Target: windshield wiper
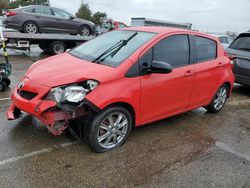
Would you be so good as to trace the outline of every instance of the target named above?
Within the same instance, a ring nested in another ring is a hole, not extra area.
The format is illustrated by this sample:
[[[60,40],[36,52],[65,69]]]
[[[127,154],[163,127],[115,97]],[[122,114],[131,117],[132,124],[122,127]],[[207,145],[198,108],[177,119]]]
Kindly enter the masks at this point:
[[[112,58],[122,47],[126,46],[128,42],[138,34],[136,31],[134,34],[129,37],[129,38],[125,40],[121,40],[115,44],[105,51],[103,53],[93,60],[93,62],[98,63],[96,62],[101,62],[107,58],[107,57],[111,55]]]

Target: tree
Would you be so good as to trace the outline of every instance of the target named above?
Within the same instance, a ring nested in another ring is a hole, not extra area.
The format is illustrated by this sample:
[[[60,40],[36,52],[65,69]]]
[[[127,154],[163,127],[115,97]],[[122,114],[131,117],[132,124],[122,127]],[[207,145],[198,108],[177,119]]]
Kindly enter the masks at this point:
[[[9,5],[9,8],[17,8],[21,6],[37,5],[47,5],[49,4],[49,0],[14,0],[16,1],[12,1]]]
[[[225,33],[229,36],[230,36],[235,39],[238,35],[238,33],[234,31],[228,31]]]
[[[107,14],[104,12],[98,12],[100,11],[96,12],[92,15],[92,21],[97,25],[101,25],[102,21],[103,18],[107,18]]]
[[[9,5],[9,1],[7,0],[1,0],[0,3],[0,16],[3,15],[3,10],[8,9]]]
[[[92,13],[90,9],[88,4],[84,4],[82,1],[80,8],[79,8],[77,13],[76,14],[77,17],[80,18],[88,20],[92,20]]]

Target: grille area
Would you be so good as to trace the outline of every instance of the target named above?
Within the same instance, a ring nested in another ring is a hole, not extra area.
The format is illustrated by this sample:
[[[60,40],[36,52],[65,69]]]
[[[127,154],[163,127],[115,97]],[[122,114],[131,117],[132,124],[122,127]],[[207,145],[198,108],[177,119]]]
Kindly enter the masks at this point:
[[[37,96],[39,94],[35,93],[21,90],[19,90],[18,93],[21,97],[27,100],[31,100]]]

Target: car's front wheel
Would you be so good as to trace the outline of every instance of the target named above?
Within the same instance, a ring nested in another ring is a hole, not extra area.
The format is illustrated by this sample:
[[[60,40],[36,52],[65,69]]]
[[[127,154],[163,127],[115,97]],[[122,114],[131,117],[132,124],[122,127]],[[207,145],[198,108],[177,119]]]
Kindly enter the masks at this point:
[[[219,112],[224,106],[226,102],[228,96],[229,88],[225,84],[221,86],[217,91],[211,102],[208,106],[204,107],[209,111],[207,112],[215,113]]]
[[[91,123],[86,125],[87,127],[88,125],[87,132],[87,139],[90,146],[93,151],[98,152],[104,152],[112,150],[119,147],[120,146],[125,143],[131,131],[132,127],[132,117],[128,110],[122,107],[116,106],[118,107],[113,107],[107,108],[104,110],[95,115],[91,121]]]
[[[83,25],[80,29],[80,33],[79,34],[83,36],[87,36],[91,35],[92,32],[91,31],[90,27],[86,25]]]

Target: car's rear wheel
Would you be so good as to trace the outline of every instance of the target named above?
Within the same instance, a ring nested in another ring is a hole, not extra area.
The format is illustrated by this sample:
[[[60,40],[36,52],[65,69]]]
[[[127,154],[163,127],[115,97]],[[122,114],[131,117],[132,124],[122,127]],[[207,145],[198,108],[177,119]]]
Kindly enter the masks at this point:
[[[37,24],[31,21],[29,21],[25,23],[23,27],[23,29],[24,33],[35,34],[39,32],[39,29]]]
[[[211,102],[208,106],[204,107],[209,111],[207,112],[215,113],[219,112],[224,106],[226,102],[228,96],[229,88],[225,84],[221,86],[217,91]]]
[[[8,78],[4,78],[3,77],[2,82],[6,83],[5,84],[7,88],[11,83],[11,80]]]
[[[7,87],[6,83],[4,82],[0,82],[0,91],[4,91]]]
[[[80,33],[79,34],[84,36],[88,36],[91,35],[91,30],[89,26],[85,25],[83,25],[80,29]]]
[[[89,144],[92,150],[96,152],[104,152],[112,150],[124,144],[131,131],[132,127],[132,117],[128,110],[122,107],[110,107],[100,112],[96,115],[94,117],[90,124],[86,124],[86,126],[88,126],[87,130],[87,134],[86,136]]]

